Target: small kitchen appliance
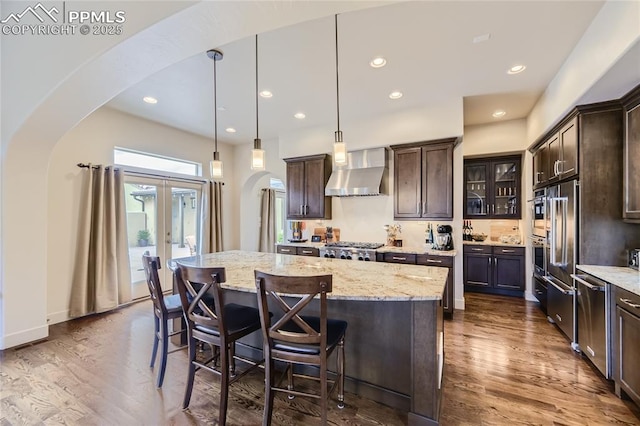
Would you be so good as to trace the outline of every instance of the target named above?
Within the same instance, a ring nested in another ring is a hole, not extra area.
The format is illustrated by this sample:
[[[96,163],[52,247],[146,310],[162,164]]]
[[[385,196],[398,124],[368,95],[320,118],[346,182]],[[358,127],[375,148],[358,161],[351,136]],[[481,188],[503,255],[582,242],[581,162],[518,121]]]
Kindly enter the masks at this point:
[[[640,249],[633,249],[629,250],[629,257],[628,266],[637,270],[639,269],[640,257]]]
[[[435,244],[434,248],[437,250],[453,250],[453,239],[452,234],[453,230],[450,225],[437,225],[437,233],[435,237]]]
[[[290,222],[290,226],[292,233],[292,238],[289,242],[303,242],[303,238],[304,222],[302,221],[292,221]]]

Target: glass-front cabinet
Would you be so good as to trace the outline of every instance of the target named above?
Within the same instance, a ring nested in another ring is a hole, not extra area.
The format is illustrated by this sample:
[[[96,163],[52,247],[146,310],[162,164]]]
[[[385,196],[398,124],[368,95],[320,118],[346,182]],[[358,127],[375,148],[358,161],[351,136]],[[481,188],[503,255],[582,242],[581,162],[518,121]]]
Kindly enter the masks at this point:
[[[510,156],[508,157],[500,157],[465,159],[464,164],[464,219],[479,218],[498,218],[521,219],[521,156]]]

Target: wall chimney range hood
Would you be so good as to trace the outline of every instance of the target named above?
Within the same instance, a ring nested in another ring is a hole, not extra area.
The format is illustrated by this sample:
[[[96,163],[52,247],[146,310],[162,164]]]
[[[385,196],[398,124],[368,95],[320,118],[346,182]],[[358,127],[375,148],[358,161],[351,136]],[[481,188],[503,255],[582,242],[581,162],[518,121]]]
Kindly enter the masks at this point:
[[[356,151],[347,152],[347,163],[344,165],[334,165],[333,170],[325,189],[325,196],[347,197],[350,196],[366,196],[383,195],[388,193],[388,149],[384,148],[368,149]]]

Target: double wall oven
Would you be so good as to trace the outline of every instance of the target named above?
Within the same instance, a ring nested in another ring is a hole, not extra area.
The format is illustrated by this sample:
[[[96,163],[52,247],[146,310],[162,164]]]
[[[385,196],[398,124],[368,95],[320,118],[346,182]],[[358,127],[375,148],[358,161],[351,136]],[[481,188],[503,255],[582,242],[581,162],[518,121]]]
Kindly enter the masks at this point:
[[[546,189],[535,190],[533,199],[530,200],[531,208],[531,233],[529,237],[531,245],[531,256],[533,279],[533,294],[539,301],[542,309],[546,314],[547,310],[547,281],[545,280],[546,272],[546,245],[548,233],[548,224],[546,220]]]

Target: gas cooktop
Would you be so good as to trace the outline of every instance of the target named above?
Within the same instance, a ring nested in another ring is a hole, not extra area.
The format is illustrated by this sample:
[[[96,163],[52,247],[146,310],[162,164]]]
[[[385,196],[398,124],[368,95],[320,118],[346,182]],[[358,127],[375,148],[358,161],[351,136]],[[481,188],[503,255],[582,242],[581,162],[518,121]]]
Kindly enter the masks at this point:
[[[383,246],[385,244],[381,243],[357,242],[340,241],[336,242],[330,242],[325,244],[325,247],[343,248],[347,248],[364,249],[373,250]]]

